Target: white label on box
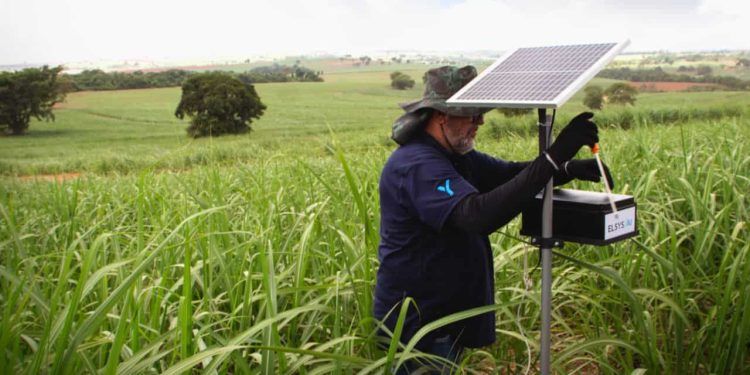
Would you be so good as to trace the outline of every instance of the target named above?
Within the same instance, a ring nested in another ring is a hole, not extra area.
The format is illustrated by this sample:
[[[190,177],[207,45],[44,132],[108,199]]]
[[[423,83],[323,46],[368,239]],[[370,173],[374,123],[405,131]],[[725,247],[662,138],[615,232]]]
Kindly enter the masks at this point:
[[[636,229],[635,223],[636,215],[636,207],[631,207],[616,212],[605,215],[604,240],[608,240],[617,237],[634,232]]]

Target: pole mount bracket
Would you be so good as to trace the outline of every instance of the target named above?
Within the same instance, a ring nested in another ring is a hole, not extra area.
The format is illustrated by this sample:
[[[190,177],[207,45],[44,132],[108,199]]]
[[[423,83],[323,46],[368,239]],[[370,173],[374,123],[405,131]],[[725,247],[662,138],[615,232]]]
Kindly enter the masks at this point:
[[[561,240],[552,238],[548,238],[532,237],[530,242],[534,245],[537,245],[543,248],[563,248],[565,243]]]

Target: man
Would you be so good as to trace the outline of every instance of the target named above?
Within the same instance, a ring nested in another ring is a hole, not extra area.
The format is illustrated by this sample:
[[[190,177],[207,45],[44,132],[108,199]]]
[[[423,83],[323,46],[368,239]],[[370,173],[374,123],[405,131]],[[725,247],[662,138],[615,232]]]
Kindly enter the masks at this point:
[[[556,184],[565,183],[575,178],[599,182],[599,173],[594,159],[571,161],[580,148],[598,142],[597,127],[590,120],[593,114],[583,113],[572,120],[545,154],[529,162],[507,162],[473,150],[477,128],[483,124],[483,115],[488,109],[446,106],[446,100],[477,75],[473,66],[460,68],[445,66],[427,71],[424,98],[401,106],[407,112],[394,123],[393,137],[401,145],[390,157],[383,169],[380,182],[381,223],[379,253],[380,264],[375,293],[374,314],[390,331],[394,331],[401,303],[409,296],[417,306],[409,306],[400,341],[407,343],[420,328],[428,323],[457,312],[494,303],[493,259],[488,236],[518,215],[524,205],[532,199],[553,175]],[[422,351],[455,361],[464,347],[483,347],[495,341],[495,314],[487,313],[446,326],[429,333],[416,346]],[[398,369],[402,374],[414,369],[415,363],[412,367]]]

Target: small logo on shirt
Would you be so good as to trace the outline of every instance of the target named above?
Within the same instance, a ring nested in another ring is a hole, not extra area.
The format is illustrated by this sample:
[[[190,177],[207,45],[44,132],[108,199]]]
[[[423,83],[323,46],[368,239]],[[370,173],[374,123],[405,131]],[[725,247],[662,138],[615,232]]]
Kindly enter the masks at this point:
[[[446,179],[444,185],[439,185],[437,186],[437,190],[445,193],[452,197],[454,194],[453,190],[451,190],[450,185],[450,179]]]

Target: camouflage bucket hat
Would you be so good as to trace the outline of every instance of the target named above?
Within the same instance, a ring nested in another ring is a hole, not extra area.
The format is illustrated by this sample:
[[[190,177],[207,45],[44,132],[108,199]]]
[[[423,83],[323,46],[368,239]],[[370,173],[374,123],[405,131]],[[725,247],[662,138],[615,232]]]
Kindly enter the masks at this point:
[[[431,69],[426,73],[425,87],[423,98],[415,101],[399,104],[407,112],[394,122],[392,129],[392,137],[398,144],[403,144],[411,138],[426,122],[431,112],[423,109],[429,109],[437,110],[452,116],[463,116],[467,117],[483,114],[490,110],[489,108],[465,107],[448,106],[446,101],[468,83],[478,75],[475,67],[468,65],[460,68],[452,66],[447,66]]]

